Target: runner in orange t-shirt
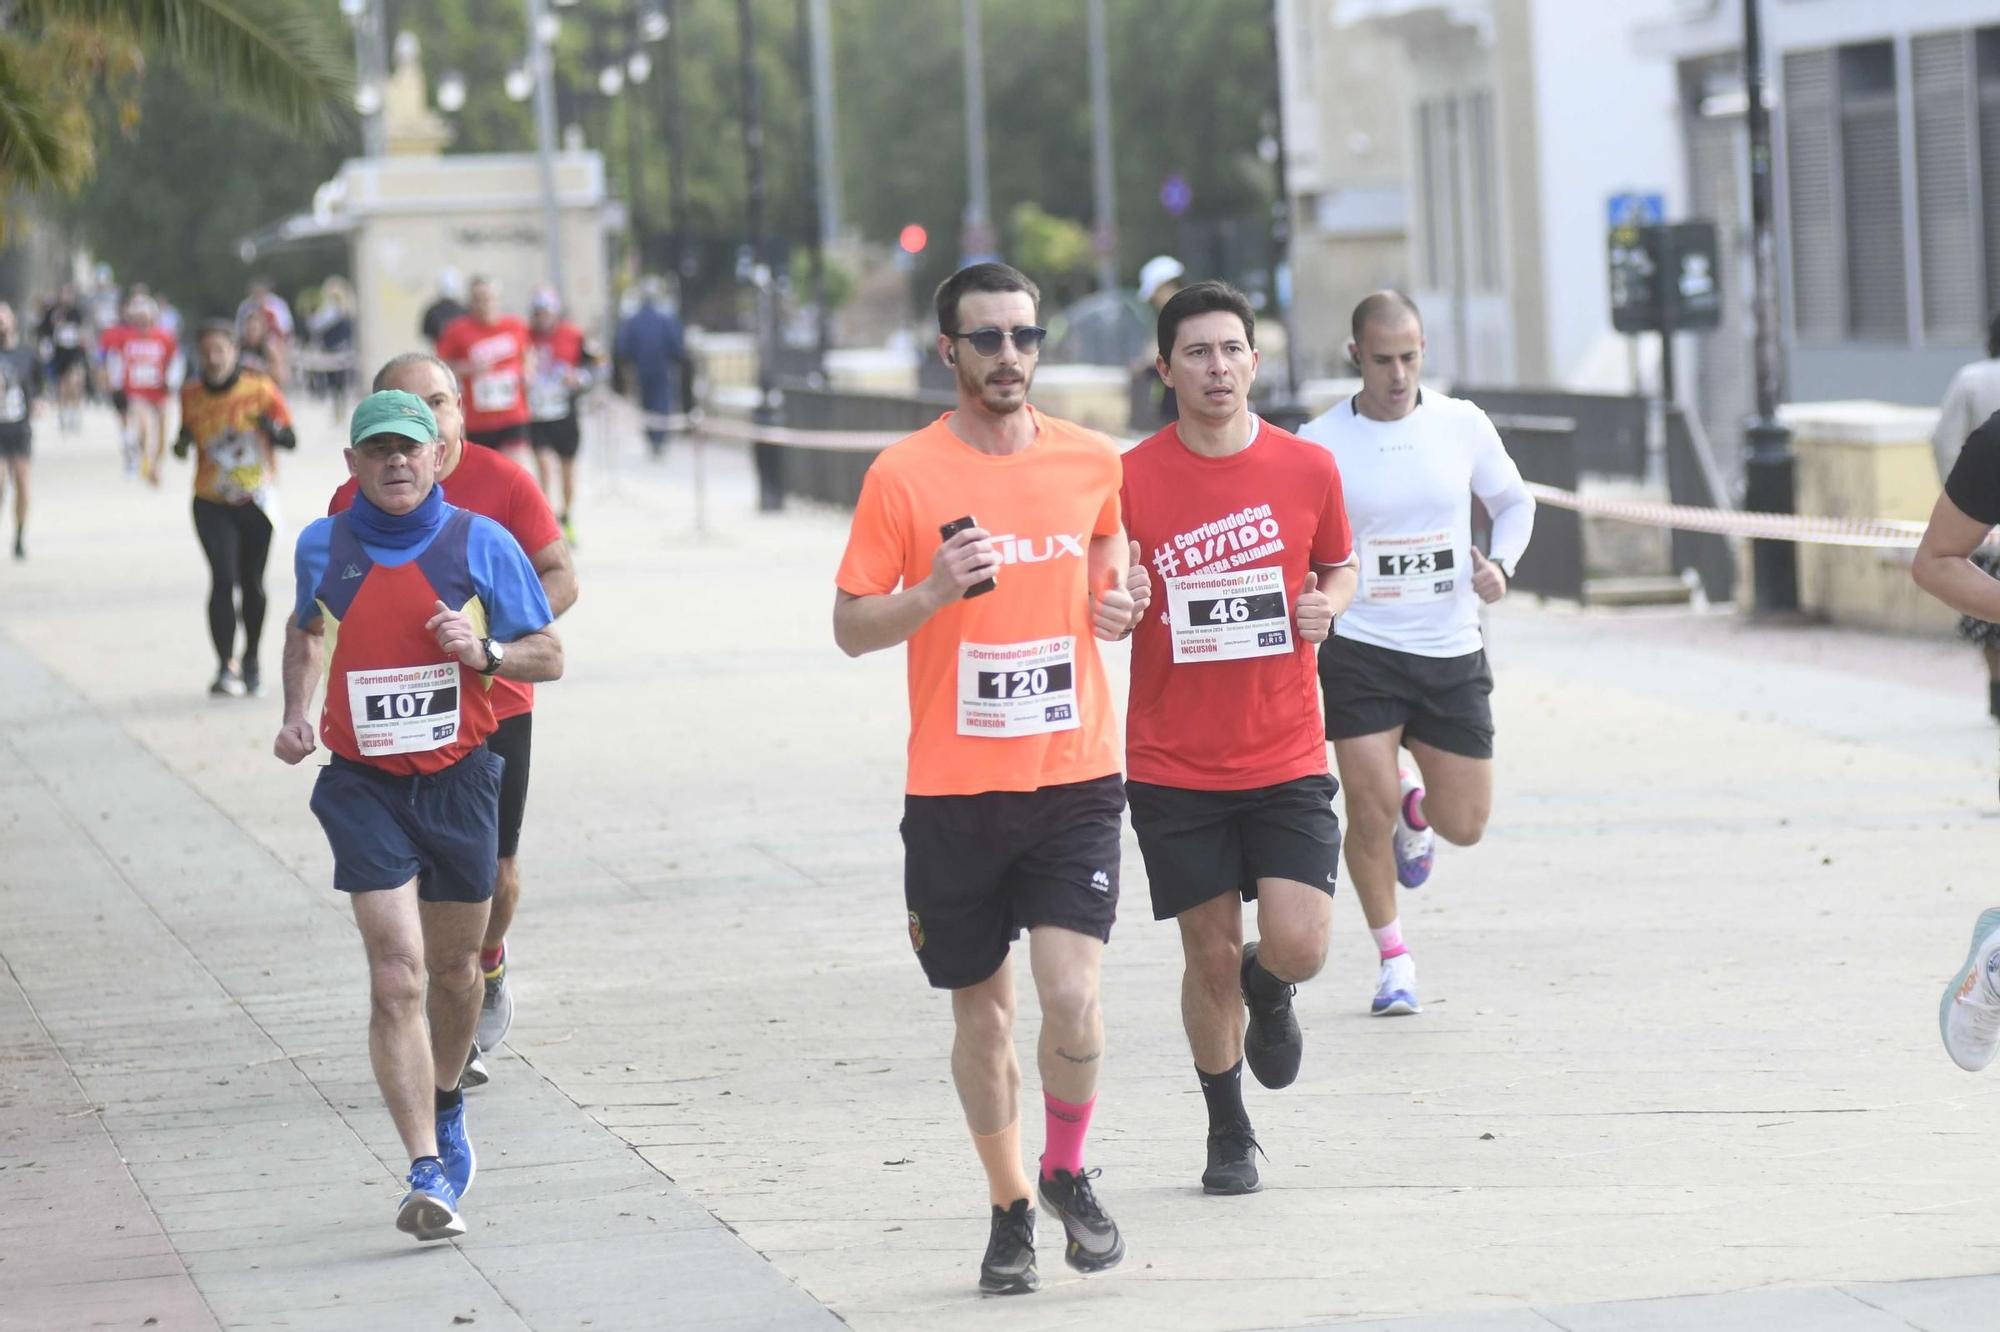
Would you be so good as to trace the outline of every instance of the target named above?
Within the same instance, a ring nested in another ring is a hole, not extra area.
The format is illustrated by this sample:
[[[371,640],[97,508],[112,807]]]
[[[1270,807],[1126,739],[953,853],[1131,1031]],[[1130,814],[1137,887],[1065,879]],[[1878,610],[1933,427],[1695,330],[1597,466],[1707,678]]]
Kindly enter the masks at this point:
[[[1094,638],[1122,638],[1143,608],[1126,591],[1126,544],[1118,518],[1118,453],[1107,438],[1038,413],[1025,403],[1044,331],[1034,323],[1039,291],[1022,273],[993,262],[963,269],[938,288],[939,354],[955,371],[958,409],[883,451],[868,470],[837,579],[834,637],[850,656],[907,643],[911,729],[904,820],[905,892],[911,941],[932,986],[951,990],[956,1030],[952,1075],[990,1185],[991,1232],[979,1283],[990,1294],[1036,1289],[1033,1196],[1021,1162],[1011,943],[1025,927],[1044,1020],[1038,1048],[1048,1130],[1038,1195],[1065,1223],[1067,1263],[1081,1272],[1104,1270],[1124,1257],[1123,1237],[1097,1201],[1082,1160],[1104,1040],[1098,998],[1102,952],[1116,914],[1122,798],[1114,713]]]
[[[1242,293],[1218,281],[1183,288],[1164,304],[1157,320],[1158,372],[1173,392],[1179,419],[1125,454],[1121,503],[1141,572],[1148,561],[1161,581],[1158,609],[1135,631],[1127,723],[1128,797],[1158,920],[1177,919],[1186,958],[1181,1010],[1210,1122],[1203,1186],[1211,1194],[1257,1191],[1256,1140],[1240,1091],[1244,1061],[1267,1088],[1288,1086],[1298,1074],[1303,1040],[1292,1006],[1293,987],[1319,973],[1326,954],[1341,843],[1318,698],[1315,649],[1352,596],[1357,578],[1339,474],[1329,452],[1258,419],[1247,404],[1258,366],[1254,314]],[[1257,902],[1259,940],[1244,943],[1241,901]]]

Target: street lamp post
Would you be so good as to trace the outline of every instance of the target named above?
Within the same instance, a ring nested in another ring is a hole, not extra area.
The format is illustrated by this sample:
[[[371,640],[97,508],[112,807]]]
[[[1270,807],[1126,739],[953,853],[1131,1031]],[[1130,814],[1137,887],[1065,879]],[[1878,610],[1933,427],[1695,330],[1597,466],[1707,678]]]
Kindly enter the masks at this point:
[[[985,123],[986,113],[979,0],[962,0],[964,86],[967,145],[968,195],[961,238],[961,262],[969,263],[990,257],[995,249],[990,214]]]
[[[1105,0],[1089,0],[1087,16],[1092,120],[1093,185],[1095,208],[1095,246],[1100,290],[1109,292],[1117,286],[1117,236],[1112,149],[1111,104]]]
[[[1760,17],[1761,0],[1743,0],[1743,65],[1747,99],[1755,332],[1754,353],[1756,414],[1746,428],[1746,508],[1756,512],[1789,513],[1794,509],[1794,458],[1790,432],[1777,418],[1780,376],[1777,283],[1771,171],[1771,128],[1764,98],[1764,57]],[[1795,545],[1787,541],[1759,540],[1752,543],[1754,606],[1759,613],[1796,611],[1799,607]]]
[[[743,105],[743,135],[747,172],[747,198],[746,219],[755,303],[757,402],[753,412],[753,423],[767,426],[776,423],[773,285],[768,252],[763,114],[757,65],[752,0],[737,0]],[[760,510],[773,513],[784,506],[777,447],[760,439],[753,443],[753,459],[758,480]]]
[[[555,116],[553,94],[553,63],[545,0],[526,0],[529,29],[529,62],[532,75],[541,199],[548,281],[559,292],[566,290],[563,273],[555,172]]]
[[[1267,15],[1271,59],[1272,113],[1271,136],[1274,148],[1271,158],[1275,180],[1270,232],[1271,256],[1269,275],[1271,310],[1278,321],[1283,322],[1288,314],[1283,289],[1287,282],[1292,223],[1285,145],[1283,59],[1280,47],[1280,18],[1278,0],[1269,0]],[[1299,385],[1297,339],[1293,328],[1287,323],[1285,342],[1286,396],[1296,402]]]

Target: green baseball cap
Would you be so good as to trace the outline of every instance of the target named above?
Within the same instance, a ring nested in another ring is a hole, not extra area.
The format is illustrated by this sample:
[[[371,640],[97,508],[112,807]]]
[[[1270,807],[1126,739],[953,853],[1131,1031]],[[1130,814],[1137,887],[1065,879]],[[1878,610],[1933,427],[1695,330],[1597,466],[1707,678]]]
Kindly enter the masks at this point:
[[[435,416],[427,404],[418,396],[402,390],[385,390],[370,394],[359,402],[352,415],[350,427],[350,444],[355,445],[372,436],[384,434],[398,435],[420,443],[436,443],[439,434]]]

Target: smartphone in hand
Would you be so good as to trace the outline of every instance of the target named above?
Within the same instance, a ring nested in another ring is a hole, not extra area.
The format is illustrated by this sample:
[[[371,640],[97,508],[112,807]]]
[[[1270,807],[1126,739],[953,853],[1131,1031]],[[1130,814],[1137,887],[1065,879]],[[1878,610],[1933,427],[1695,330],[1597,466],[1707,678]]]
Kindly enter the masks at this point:
[[[974,520],[969,514],[941,525],[940,532],[941,539],[947,542],[958,533],[975,526]],[[990,577],[966,588],[963,594],[963,599],[970,599],[994,591],[996,587],[996,581]]]

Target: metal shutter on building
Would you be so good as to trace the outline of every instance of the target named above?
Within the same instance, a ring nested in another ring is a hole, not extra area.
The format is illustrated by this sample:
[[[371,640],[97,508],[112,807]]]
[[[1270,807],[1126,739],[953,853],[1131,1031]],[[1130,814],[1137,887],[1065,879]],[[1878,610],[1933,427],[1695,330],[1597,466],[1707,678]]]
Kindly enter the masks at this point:
[[[1983,323],[1980,242],[1973,162],[1972,119],[1974,100],[1973,43],[1969,31],[1916,36],[1911,39],[1911,55],[1924,330],[1927,339],[1942,341],[1977,341]]]
[[[1795,329],[1801,340],[1837,342],[1843,335],[1847,324],[1839,206],[1839,166],[1833,104],[1834,53],[1830,50],[1787,52],[1783,60],[1786,178],[1792,264]]]
[[[1990,221],[1984,226],[1985,311],[2000,311],[2000,210],[2000,164],[2000,34],[1984,29],[1977,36],[1977,163],[1981,184],[1982,216]]]
[[[1843,187],[1850,335],[1857,340],[1908,343],[1909,333],[1901,158],[1892,48],[1888,43],[1843,48],[1840,54],[1841,183]]]

